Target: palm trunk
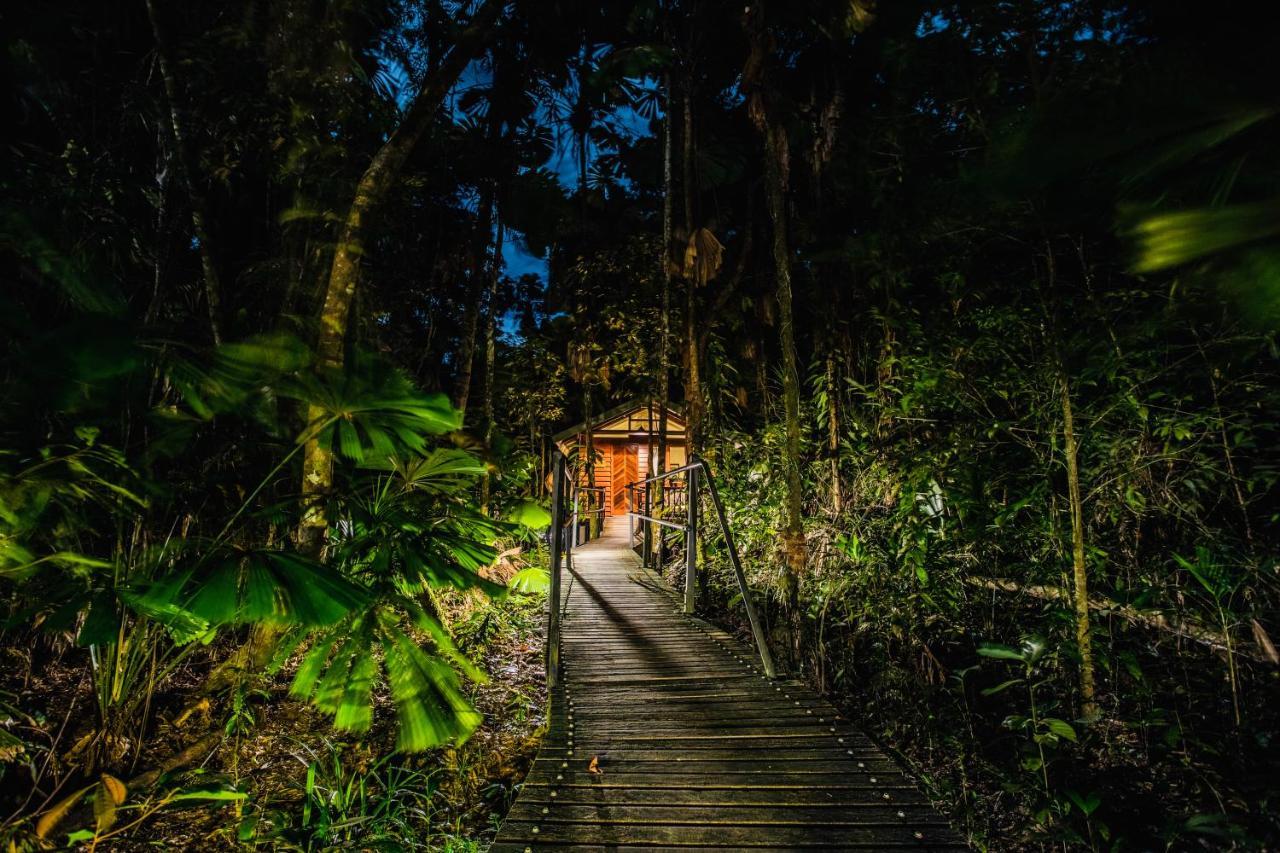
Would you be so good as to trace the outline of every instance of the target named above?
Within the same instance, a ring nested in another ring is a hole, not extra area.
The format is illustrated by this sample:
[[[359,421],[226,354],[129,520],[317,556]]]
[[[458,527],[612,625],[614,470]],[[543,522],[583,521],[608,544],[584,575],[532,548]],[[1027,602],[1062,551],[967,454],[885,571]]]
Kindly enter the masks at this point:
[[[383,204],[418,141],[434,121],[440,103],[483,44],[505,5],[505,0],[486,0],[445,58],[427,78],[399,126],[376,153],[358,183],[351,204],[339,234],[323,296],[317,347],[317,367],[325,371],[342,368],[349,315],[356,291],[365,230],[373,214]],[[333,460],[330,451],[316,435],[305,442],[301,490],[306,505],[299,532],[300,547],[316,555],[322,550],[326,523],[323,502],[332,485]],[[318,406],[309,406],[308,423],[313,426],[321,422],[327,413]]]
[[[212,339],[216,345],[222,342],[221,321],[221,284],[213,254],[212,241],[208,226],[208,202],[196,178],[195,161],[189,146],[185,125],[180,108],[178,85],[171,65],[169,46],[155,9],[154,0],[147,0],[146,7],[157,48],[157,57],[169,113],[169,128],[183,183],[189,199],[193,232],[197,241]]]

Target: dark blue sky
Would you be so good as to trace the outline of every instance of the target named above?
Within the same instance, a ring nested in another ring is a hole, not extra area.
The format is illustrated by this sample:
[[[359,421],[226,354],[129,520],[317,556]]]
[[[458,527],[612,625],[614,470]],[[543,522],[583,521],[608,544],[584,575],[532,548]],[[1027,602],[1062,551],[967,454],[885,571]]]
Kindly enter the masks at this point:
[[[513,278],[528,274],[536,275],[545,282],[548,276],[548,260],[529,253],[519,232],[509,232],[502,251],[504,274]],[[416,92],[404,67],[390,52],[381,55],[380,77],[403,110]],[[579,175],[577,160],[570,145],[558,135],[559,142],[542,167],[556,174],[562,186],[570,192],[576,189]],[[628,107],[614,110],[600,117],[600,122],[609,124],[617,133],[634,138],[650,135],[650,122]],[[472,62],[462,74],[448,105],[456,120],[462,120],[466,114],[458,107],[459,99],[470,87],[488,85],[490,71],[480,62]],[[549,126],[555,125],[553,104],[539,106],[539,119]],[[514,318],[507,318],[503,325],[508,335],[514,333]],[[588,153],[589,160],[594,159],[597,150],[593,144]],[[640,81],[634,81],[639,85],[646,85]]]

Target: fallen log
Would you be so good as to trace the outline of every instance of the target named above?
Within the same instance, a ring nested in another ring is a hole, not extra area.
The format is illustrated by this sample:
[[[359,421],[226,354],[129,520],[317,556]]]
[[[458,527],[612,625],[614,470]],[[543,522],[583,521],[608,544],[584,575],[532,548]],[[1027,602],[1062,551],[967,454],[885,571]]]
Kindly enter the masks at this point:
[[[1228,650],[1227,638],[1222,633],[1185,620],[1171,620],[1159,611],[1146,611],[1092,594],[1089,598],[1090,609],[1110,613],[1134,624],[1189,640],[1223,653]],[[965,579],[970,585],[994,591],[1025,595],[1042,601],[1071,601],[1073,597],[1070,591],[1054,586],[1034,584],[1024,585],[1009,579],[970,576]],[[1251,620],[1254,640],[1261,652],[1256,652],[1237,642],[1232,642],[1231,651],[1235,654],[1258,662],[1280,665],[1280,658],[1262,626],[1255,620]]]

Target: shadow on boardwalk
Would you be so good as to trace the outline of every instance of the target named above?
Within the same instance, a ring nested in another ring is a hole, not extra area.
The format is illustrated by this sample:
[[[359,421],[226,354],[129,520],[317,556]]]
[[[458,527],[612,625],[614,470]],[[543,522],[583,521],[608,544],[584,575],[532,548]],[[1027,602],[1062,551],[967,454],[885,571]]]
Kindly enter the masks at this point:
[[[963,850],[963,841],[892,761],[818,696],[794,681],[765,679],[748,651],[723,631],[681,613],[673,591],[643,568],[629,547],[623,518],[611,523],[605,537],[574,550],[574,569],[564,598],[563,686],[551,696],[550,730],[492,851],[618,849],[862,849]]]

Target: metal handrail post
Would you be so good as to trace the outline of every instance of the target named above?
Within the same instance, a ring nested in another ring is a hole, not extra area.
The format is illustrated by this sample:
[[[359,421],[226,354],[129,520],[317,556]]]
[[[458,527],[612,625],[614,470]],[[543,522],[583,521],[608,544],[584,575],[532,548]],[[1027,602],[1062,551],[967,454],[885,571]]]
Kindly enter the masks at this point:
[[[695,613],[697,585],[697,500],[698,468],[690,468],[687,474],[686,483],[687,522],[686,527],[686,563],[684,601],[684,613],[689,614]]]
[[[578,539],[579,533],[579,510],[580,488],[575,485],[573,492],[573,509],[571,518],[570,539],[570,548],[580,544]]]
[[[766,677],[776,677],[776,669],[747,585],[739,556],[713,476],[705,461],[695,457],[696,461],[706,478],[707,489],[711,497],[726,544],[731,564],[739,586],[743,602]]]
[[[548,688],[553,689],[558,686],[560,674],[560,632],[561,558],[563,539],[564,459],[560,453],[556,452],[553,464],[553,484],[552,489],[550,551],[550,583],[548,597],[548,627],[545,665]]]
[[[652,515],[651,496],[651,488],[646,484],[644,488],[644,517],[642,521],[643,541],[643,566],[651,569],[653,560],[653,538],[652,534],[653,528],[648,519]]]

